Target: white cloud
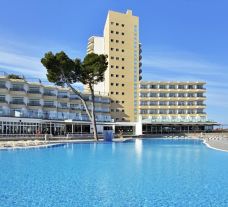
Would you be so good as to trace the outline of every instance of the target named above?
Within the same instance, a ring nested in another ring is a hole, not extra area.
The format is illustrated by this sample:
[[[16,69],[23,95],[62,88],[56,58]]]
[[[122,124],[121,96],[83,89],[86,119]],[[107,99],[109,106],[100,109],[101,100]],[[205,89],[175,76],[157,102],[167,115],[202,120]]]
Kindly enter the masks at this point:
[[[3,72],[4,69],[4,72],[15,72],[23,75],[28,77],[28,76],[32,77],[43,78],[45,77],[45,72],[46,72],[44,68],[40,62],[40,58],[32,56],[28,56],[15,53],[12,52],[0,51],[0,67]]]

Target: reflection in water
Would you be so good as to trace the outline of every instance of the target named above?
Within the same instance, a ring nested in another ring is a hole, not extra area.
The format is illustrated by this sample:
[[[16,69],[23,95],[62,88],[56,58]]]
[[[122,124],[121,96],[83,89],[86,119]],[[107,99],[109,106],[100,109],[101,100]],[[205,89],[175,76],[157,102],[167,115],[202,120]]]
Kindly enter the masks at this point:
[[[142,146],[143,148],[142,144],[142,140],[140,139],[136,139],[135,142],[135,150],[137,158],[139,158],[140,160],[142,153]]]
[[[115,142],[112,142],[112,153],[114,154],[116,150],[116,147]]]
[[[73,156],[74,152],[74,148],[73,144],[68,144],[68,142],[65,146],[64,144],[64,147],[66,150],[68,156],[71,157]]]

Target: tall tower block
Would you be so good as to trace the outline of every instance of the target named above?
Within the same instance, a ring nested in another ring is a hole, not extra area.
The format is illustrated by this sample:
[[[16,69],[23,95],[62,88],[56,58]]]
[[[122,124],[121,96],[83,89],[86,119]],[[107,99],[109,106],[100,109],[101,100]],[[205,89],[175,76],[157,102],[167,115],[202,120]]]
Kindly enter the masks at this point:
[[[138,115],[138,94],[140,75],[139,76],[140,58],[139,29],[139,18],[132,15],[132,11],[129,10],[125,13],[120,13],[118,12],[110,11],[109,10],[104,29],[104,51],[108,56],[108,68],[105,75],[105,86],[110,96],[111,100],[111,116],[117,121],[130,121],[132,122],[137,121]]]

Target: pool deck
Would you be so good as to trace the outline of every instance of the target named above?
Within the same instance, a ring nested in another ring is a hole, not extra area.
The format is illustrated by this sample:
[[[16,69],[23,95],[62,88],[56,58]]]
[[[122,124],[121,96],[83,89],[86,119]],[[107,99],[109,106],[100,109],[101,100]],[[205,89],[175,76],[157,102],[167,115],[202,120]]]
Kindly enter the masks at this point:
[[[210,139],[212,140],[208,139],[205,139],[205,143],[208,147],[219,150],[228,152],[228,137],[226,138],[216,140]]]

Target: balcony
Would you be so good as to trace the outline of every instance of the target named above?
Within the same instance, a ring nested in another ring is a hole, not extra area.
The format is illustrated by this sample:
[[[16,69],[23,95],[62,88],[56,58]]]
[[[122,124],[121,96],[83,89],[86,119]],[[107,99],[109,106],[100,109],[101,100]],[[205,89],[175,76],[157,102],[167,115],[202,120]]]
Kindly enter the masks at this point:
[[[18,101],[14,100],[16,101],[11,101],[10,104],[20,105],[24,105],[26,103],[23,101]]]
[[[67,110],[70,108],[67,106],[58,106],[58,109]]]
[[[55,108],[57,107],[53,104],[44,104],[43,107],[50,108]]]
[[[8,89],[5,84],[0,84],[0,89]]]
[[[41,104],[36,102],[31,102],[27,104],[29,105],[27,106],[41,106]]]
[[[68,99],[70,97],[67,95],[59,95],[56,97],[63,99]]]
[[[52,97],[56,96],[56,94],[51,92],[44,92],[43,95],[46,96],[52,96]]]
[[[0,103],[6,103],[8,102],[4,99],[6,98],[0,98]]]
[[[32,94],[40,94],[42,93],[38,90],[30,90],[28,91],[27,92],[27,93]]]
[[[24,88],[18,88],[20,87],[16,88],[17,87],[13,88],[15,87],[11,88],[10,87],[10,91],[18,91],[25,92]]]
[[[79,98],[77,97],[70,97],[70,100],[79,100]]]

